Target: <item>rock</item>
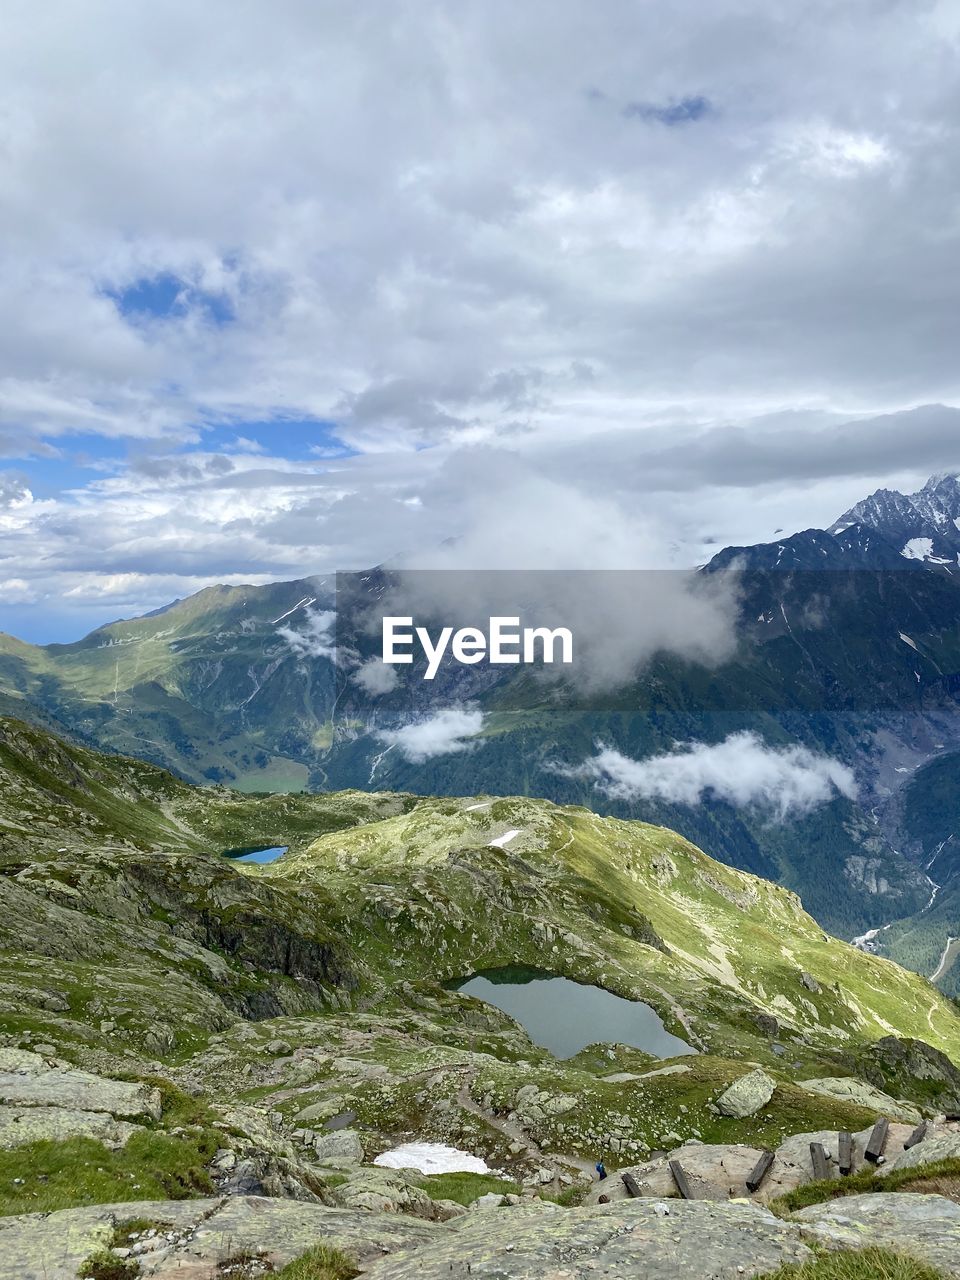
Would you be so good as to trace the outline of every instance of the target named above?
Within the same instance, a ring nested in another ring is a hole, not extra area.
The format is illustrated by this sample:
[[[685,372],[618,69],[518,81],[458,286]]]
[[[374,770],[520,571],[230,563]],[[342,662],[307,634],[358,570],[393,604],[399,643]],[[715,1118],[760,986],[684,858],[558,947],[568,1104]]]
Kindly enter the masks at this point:
[[[923,1141],[906,1151],[902,1150],[902,1142],[898,1154],[897,1149],[892,1142],[888,1141],[886,1151],[888,1162],[876,1171],[882,1175],[898,1169],[916,1167],[946,1159],[960,1159],[960,1132],[949,1132],[934,1133]]]
[[[667,1213],[654,1201],[638,1200],[586,1209],[561,1210],[544,1202],[531,1202],[504,1212],[471,1215],[432,1239],[429,1246],[417,1251],[406,1249],[369,1267],[364,1280],[450,1280],[451,1274],[495,1277],[499,1280],[594,1280],[598,1275],[643,1276],[645,1280],[710,1280],[775,1271],[782,1263],[807,1260],[812,1254],[801,1239],[799,1225],[782,1221],[757,1205],[688,1201],[671,1202]]]
[[[812,993],[819,993],[821,989],[820,985],[814,977],[803,970],[800,976],[801,985],[806,989]]]
[[[104,1078],[87,1072],[60,1066],[52,1067],[37,1054],[8,1050],[4,1055],[4,1065],[0,1065],[0,1103],[24,1107],[61,1107],[86,1112],[103,1112],[117,1117],[161,1119],[161,1101],[158,1089],[141,1084],[122,1082]]]
[[[427,1221],[445,1221],[467,1214],[465,1207],[448,1200],[434,1201],[423,1185],[424,1179],[413,1172],[366,1166],[351,1174],[349,1180],[333,1189],[334,1201],[345,1208],[362,1209],[368,1212],[409,1214]]]
[[[141,1126],[116,1119],[108,1113],[85,1111],[71,1108],[34,1106],[28,1107],[0,1106],[0,1149],[11,1149],[42,1140],[61,1141],[79,1137],[95,1139],[112,1148],[122,1147]]]
[[[504,1206],[505,1198],[502,1194],[490,1192],[483,1195],[471,1203],[470,1208],[472,1210],[496,1209]]]
[[[906,1253],[951,1276],[960,1276],[960,1205],[942,1196],[934,1195],[875,1193],[848,1197],[802,1209],[792,1216],[800,1223],[804,1239],[832,1248],[860,1248],[867,1244],[883,1246]]]
[[[317,1158],[320,1162],[339,1161],[361,1163],[364,1158],[364,1148],[360,1137],[355,1129],[343,1129],[317,1135],[314,1144]]]
[[[769,1102],[776,1088],[776,1082],[762,1070],[758,1068],[735,1081],[716,1099],[716,1104],[721,1114],[736,1118],[743,1118],[753,1115]]]
[[[894,1099],[874,1086],[854,1077],[827,1077],[798,1081],[799,1086],[808,1092],[852,1103],[874,1111],[883,1116],[916,1124],[920,1122],[921,1114],[918,1108],[907,1102]]]
[[[203,1280],[218,1273],[227,1241],[231,1254],[260,1253],[274,1270],[284,1266],[319,1240],[356,1258],[361,1267],[400,1248],[430,1244],[446,1228],[400,1215],[381,1215],[276,1199],[240,1197],[186,1201],[136,1202],[89,1207],[0,1219],[0,1280],[76,1280],[81,1262],[109,1242],[116,1222],[141,1218],[164,1224],[169,1230],[152,1237],[162,1241],[161,1247],[136,1253],[142,1278],[153,1280]]]
[[[795,1187],[813,1179],[813,1173],[809,1148],[811,1143],[822,1143],[833,1170],[838,1170],[838,1133],[832,1130],[797,1134],[785,1139],[776,1152],[778,1160],[793,1173],[785,1188],[791,1190],[790,1181]],[[898,1152],[903,1154],[903,1143],[913,1131],[913,1125],[894,1122],[889,1125],[886,1153],[890,1158]],[[854,1134],[852,1146],[853,1171],[857,1172],[865,1166],[864,1151],[872,1132],[871,1126]]]
[[[682,1074],[689,1073],[690,1069],[686,1064],[673,1064],[649,1071],[642,1074],[638,1079],[648,1079],[663,1076]]]
[[[288,1056],[293,1052],[292,1047],[288,1042],[282,1039],[273,1039],[262,1045],[262,1051],[273,1056]]]
[[[646,1197],[670,1198],[679,1196],[669,1165],[670,1158],[678,1160],[692,1181],[696,1183],[701,1194],[724,1199],[749,1197],[745,1182],[762,1154],[760,1149],[736,1144],[709,1145],[697,1142],[688,1144],[619,1173],[631,1173]],[[588,1200],[595,1204],[602,1193],[613,1203],[629,1198],[620,1176],[611,1176],[602,1183],[593,1183],[588,1194]],[[789,1171],[775,1162],[759,1198],[770,1198],[786,1189],[781,1185]]]

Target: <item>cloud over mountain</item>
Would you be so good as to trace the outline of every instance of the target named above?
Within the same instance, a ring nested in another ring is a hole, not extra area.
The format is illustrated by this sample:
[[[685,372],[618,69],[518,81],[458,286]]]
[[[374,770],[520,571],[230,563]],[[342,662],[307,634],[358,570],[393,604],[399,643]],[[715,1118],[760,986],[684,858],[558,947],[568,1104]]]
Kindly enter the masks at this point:
[[[670,753],[638,761],[602,744],[595,755],[572,773],[589,778],[611,798],[657,800],[676,805],[696,806],[713,797],[737,807],[758,806],[782,822],[811,812],[839,795],[855,800],[858,788],[852,771],[843,763],[800,746],[777,748],[767,746],[757,734],[750,731],[732,734],[719,744],[689,743]]]

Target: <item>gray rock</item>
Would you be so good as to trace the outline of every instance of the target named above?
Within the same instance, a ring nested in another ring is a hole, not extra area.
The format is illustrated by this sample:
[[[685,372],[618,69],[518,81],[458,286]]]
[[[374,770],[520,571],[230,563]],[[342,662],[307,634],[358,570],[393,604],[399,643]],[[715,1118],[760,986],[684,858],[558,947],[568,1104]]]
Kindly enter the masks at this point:
[[[821,988],[819,983],[813,976],[806,972],[801,972],[800,979],[801,984],[809,991],[816,994],[820,992]]]
[[[887,1117],[917,1124],[922,1117],[918,1108],[909,1103],[895,1099],[874,1086],[854,1077],[825,1077],[798,1081],[799,1086],[809,1092],[862,1106]]]
[[[123,1147],[140,1126],[116,1119],[108,1113],[78,1110],[73,1108],[36,1106],[16,1107],[0,1105],[0,1149],[11,1149],[42,1140],[61,1141],[79,1137],[95,1139],[113,1148]]]
[[[799,1226],[782,1221],[758,1206],[690,1201],[664,1202],[636,1200],[620,1204],[583,1209],[561,1210],[541,1202],[528,1203],[505,1212],[476,1214],[460,1220],[420,1251],[405,1250],[372,1265],[365,1275],[372,1280],[448,1280],[452,1274],[503,1280],[595,1280],[598,1275],[644,1276],[644,1280],[723,1280],[776,1270],[782,1263],[806,1260],[812,1255],[801,1239]]]
[[[134,1202],[0,1218],[0,1280],[76,1280],[81,1262],[108,1242],[116,1222],[142,1217],[172,1227],[170,1248],[137,1254],[141,1276],[160,1280],[199,1280],[216,1274],[228,1244],[230,1253],[259,1252],[277,1270],[320,1240],[355,1257],[362,1266],[398,1249],[428,1244],[448,1228],[398,1215],[380,1215],[278,1199],[240,1197],[188,1201]]]
[[[318,1161],[340,1161],[360,1163],[364,1160],[364,1148],[359,1134],[354,1129],[344,1129],[316,1135],[314,1146]]]
[[[24,1107],[61,1107],[87,1112],[101,1112],[123,1118],[148,1118],[159,1121],[161,1114],[161,1101],[159,1091],[143,1084],[122,1082],[104,1078],[94,1074],[62,1066],[51,1067],[38,1055],[27,1052],[7,1050],[0,1068],[0,1103]]]
[[[935,1195],[875,1193],[848,1197],[803,1209],[792,1215],[800,1222],[804,1239],[833,1248],[861,1248],[867,1245],[881,1245],[909,1254],[952,1276],[960,1276],[960,1205],[944,1197]]]
[[[888,1141],[886,1152],[889,1161],[877,1170],[882,1175],[898,1169],[917,1167],[945,1159],[953,1159],[960,1158],[960,1132],[945,1131],[928,1136],[924,1141],[905,1151],[901,1149],[902,1143],[898,1147]]]
[[[776,1088],[776,1082],[762,1070],[758,1068],[735,1081],[716,1099],[716,1106],[723,1115],[738,1118],[748,1117],[760,1110],[769,1102]]]

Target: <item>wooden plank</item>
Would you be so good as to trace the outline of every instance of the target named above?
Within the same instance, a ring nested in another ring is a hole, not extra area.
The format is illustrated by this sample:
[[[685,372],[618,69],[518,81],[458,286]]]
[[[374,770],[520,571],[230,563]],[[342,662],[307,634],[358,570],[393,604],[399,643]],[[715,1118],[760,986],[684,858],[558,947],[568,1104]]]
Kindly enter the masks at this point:
[[[746,1188],[753,1193],[759,1190],[773,1163],[775,1158],[774,1152],[768,1150],[763,1153],[746,1181]]]
[[[923,1122],[914,1129],[903,1145],[906,1151],[924,1141],[927,1136],[928,1128],[928,1122]]]
[[[643,1198],[643,1192],[639,1184],[632,1174],[628,1172],[624,1172],[620,1177],[629,1195],[633,1198]]]
[[[686,1174],[679,1162],[675,1160],[669,1160],[669,1168],[681,1197],[688,1200],[695,1199]]]
[[[852,1134],[848,1131],[839,1131],[838,1138],[838,1164],[841,1175],[847,1176],[853,1171],[853,1143]]]
[[[883,1161],[883,1153],[887,1138],[889,1122],[886,1118],[879,1118],[876,1123],[867,1144],[864,1154],[866,1159],[872,1163],[877,1164]]]
[[[818,1181],[828,1179],[830,1176],[826,1153],[822,1143],[810,1143],[809,1149],[813,1168],[813,1178]]]

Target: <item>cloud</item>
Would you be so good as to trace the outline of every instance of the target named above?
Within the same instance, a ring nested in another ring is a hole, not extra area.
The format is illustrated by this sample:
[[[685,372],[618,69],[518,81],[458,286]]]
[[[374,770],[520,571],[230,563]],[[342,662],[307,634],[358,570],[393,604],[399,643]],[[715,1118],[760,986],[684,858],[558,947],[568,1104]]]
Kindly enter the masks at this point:
[[[334,633],[336,615],[334,611],[306,608],[301,615],[301,630],[296,630],[291,626],[277,628],[277,635],[285,641],[299,658],[326,658],[334,660],[336,656]]]
[[[472,749],[476,744],[474,740],[483,727],[483,714],[478,710],[455,706],[441,710],[429,718],[394,730],[381,730],[376,733],[378,739],[398,749],[403,756],[412,763],[421,763],[429,758],[457,753]]]
[[[607,746],[600,746],[596,755],[572,773],[595,780],[595,785],[612,798],[657,800],[676,805],[696,806],[713,797],[737,807],[758,807],[781,821],[808,814],[839,795],[855,800],[858,792],[853,772],[841,762],[799,746],[768,748],[757,734],[748,731],[731,735],[715,746],[694,741],[669,754],[636,761]]]
[[[397,667],[383,663],[381,659],[373,658],[365,662],[360,667],[351,677],[351,681],[371,696],[379,696],[394,691],[398,685]]]
[[[0,548],[0,576],[23,579],[51,612],[96,596],[95,577],[136,574],[122,607],[149,608],[214,581],[255,581],[371,564],[454,537],[502,563],[512,544],[523,564],[635,565],[631,524],[659,525],[662,565],[695,562],[710,539],[738,543],[771,536],[776,527],[829,522],[878,484],[918,487],[932,470],[958,468],[956,410],[921,411],[909,421],[884,416],[905,407],[960,400],[951,281],[960,269],[960,169],[942,162],[960,142],[954,21],[944,7],[842,0],[840,7],[773,0],[677,0],[666,24],[655,6],[611,0],[602,23],[578,0],[451,5],[441,0],[400,0],[395,21],[372,25],[362,7],[291,2],[280,23],[225,0],[155,6],[146,21],[118,0],[105,0],[96,24],[68,0],[52,0],[42,25],[20,4],[5,19],[0,61],[0,315],[0,454],[30,460],[24,485],[36,495]],[[227,433],[256,440],[260,462],[213,438]],[[72,470],[72,448],[92,451],[97,473]],[[317,423],[317,438],[299,449],[291,424]],[[551,508],[558,514],[551,536],[525,515]]]

